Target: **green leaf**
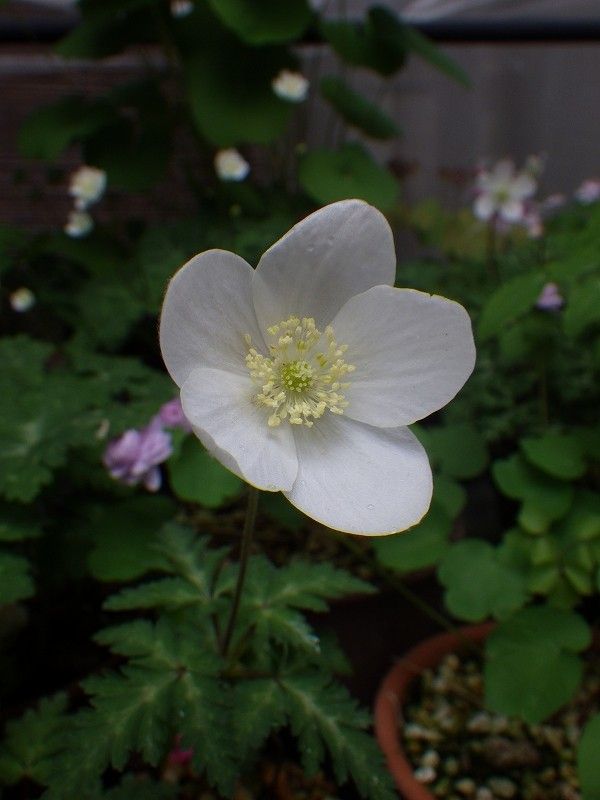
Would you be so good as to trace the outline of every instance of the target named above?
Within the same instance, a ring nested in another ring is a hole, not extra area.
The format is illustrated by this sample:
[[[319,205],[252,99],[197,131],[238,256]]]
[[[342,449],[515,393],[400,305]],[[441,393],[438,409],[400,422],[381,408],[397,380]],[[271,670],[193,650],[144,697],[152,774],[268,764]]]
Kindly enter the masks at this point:
[[[35,591],[34,584],[30,575],[30,567],[29,562],[24,558],[0,550],[0,606],[22,600],[32,596]]]
[[[14,542],[39,537],[42,533],[40,521],[39,517],[26,508],[15,505],[0,503],[0,542]]]
[[[486,704],[493,712],[519,716],[529,723],[538,724],[570,699],[579,685],[582,673],[581,659],[577,654],[589,645],[591,639],[590,628],[579,615],[547,606],[525,608],[499,625],[489,636],[486,645],[485,685],[486,689]]]
[[[408,531],[374,539],[372,546],[379,562],[384,566],[401,573],[409,572],[434,565],[441,559],[449,546],[449,535],[452,529],[453,521],[440,504],[434,501],[424,519],[414,527]]]
[[[546,530],[551,522],[564,516],[570,508],[573,498],[573,486],[549,477],[528,465],[520,455],[514,455],[506,459],[497,461],[492,466],[493,477],[502,492],[509,497],[520,500],[523,504],[519,517],[520,524],[533,533],[539,533]]]
[[[564,330],[567,336],[574,338],[581,336],[590,326],[600,324],[600,277],[594,277],[582,283],[569,293],[568,300],[563,316]]]
[[[108,123],[111,117],[110,109],[99,104],[93,105],[81,97],[72,96],[63,99],[51,105],[38,109],[28,116],[19,132],[18,144],[21,154],[26,157],[54,161],[71,143],[85,138]]]
[[[256,45],[285,42],[298,38],[306,28],[311,18],[311,11],[306,0],[286,0],[285,5],[278,0],[261,0],[260,4],[252,0],[209,0],[212,10],[226,26],[230,28],[243,40],[249,44]]]
[[[477,540],[468,540],[452,545],[443,557],[438,570],[439,579],[446,588],[445,602],[450,611],[457,617],[472,622],[480,621],[490,616],[501,619],[523,606],[527,599],[527,593],[524,576],[517,570],[503,561],[496,550],[485,542]]]
[[[405,63],[407,52],[406,27],[400,21],[396,15],[383,8],[371,8],[364,23],[335,20],[321,20],[320,25],[321,33],[341,58],[351,65],[367,67],[385,76],[393,75]]]
[[[126,775],[118,786],[112,788],[106,793],[101,796],[107,800],[176,800],[178,793],[178,787],[175,785],[170,785],[164,782],[155,782],[150,779],[148,775]]]
[[[369,724],[369,716],[360,710],[344,688],[329,682],[327,678],[319,674],[290,675],[280,678],[279,684],[284,694],[292,731],[297,738],[304,768],[308,774],[314,774],[324,759],[325,747],[329,751],[336,780],[340,785],[352,777],[361,795],[370,800],[393,800],[395,794],[389,774],[383,767],[382,755],[373,738],[366,733],[365,729]]]
[[[300,530],[305,524],[306,519],[304,515],[293,506],[289,502],[281,493],[269,492],[264,492],[260,502],[261,509],[271,517],[276,523],[284,528],[295,532]]]
[[[286,49],[278,46],[253,47],[245,45],[217,23],[210,13],[198,6],[189,19],[190,27],[186,34],[190,39],[182,43],[184,68],[187,90],[187,97],[193,120],[200,134],[216,147],[229,147],[246,142],[267,144],[282,134],[292,110],[292,104],[280,100],[272,90],[271,82],[281,70],[291,66],[290,57]]]
[[[515,277],[502,284],[488,299],[483,307],[477,329],[480,339],[484,341],[502,332],[506,326],[533,308],[545,282],[545,277],[540,271],[536,271]]]
[[[360,94],[349,87],[343,79],[333,76],[329,76],[322,79],[320,85],[321,92],[348,124],[357,128],[367,135],[377,139],[388,139],[400,135],[400,130],[392,119]]]
[[[86,512],[88,520],[86,531],[93,539],[93,548],[88,557],[88,565],[93,576],[103,581],[126,581],[138,578],[147,572],[159,568],[164,562],[164,558],[156,548],[160,540],[158,532],[162,525],[175,515],[176,507],[172,501],[162,495],[148,497],[134,497],[119,503],[88,508]]]
[[[224,467],[205,450],[194,436],[189,436],[184,442],[178,454],[170,458],[168,462],[168,470],[172,489],[178,498],[190,502],[196,502],[210,508],[217,508],[238,494],[242,487],[242,482],[239,478]]]
[[[5,739],[0,747],[0,784],[12,785],[23,779],[28,779],[44,785],[52,768],[53,760],[61,748],[61,736],[67,704],[67,697],[63,693],[41,700],[37,709],[28,709],[20,719],[7,722]]]
[[[320,204],[326,204],[339,200],[353,198],[362,199],[374,205],[383,211],[388,210],[394,205],[398,192],[398,185],[394,177],[384,168],[377,164],[364,148],[355,143],[343,145],[338,151],[316,149],[303,156],[299,165],[299,180],[302,187],[313,200]]]
[[[473,478],[480,474],[486,467],[488,459],[487,449],[483,438],[477,429],[467,423],[438,427],[426,428],[426,447],[430,457],[443,473],[451,477],[464,480]]]
[[[538,438],[525,438],[520,440],[520,447],[529,462],[543,472],[560,479],[573,480],[582,476],[586,470],[586,465],[583,455],[582,447],[576,437],[562,434],[548,433]]]
[[[439,48],[427,37],[421,34],[416,28],[406,27],[404,33],[405,43],[409,50],[415,53],[452,79],[467,88],[471,88],[471,82],[467,74],[460,65],[448,56],[444,51]]]
[[[586,724],[578,746],[577,757],[578,774],[582,793],[582,800],[597,800],[600,796],[600,771],[598,767],[598,753],[600,753],[600,714],[596,714]]]
[[[234,687],[232,705],[234,716],[233,730],[235,734],[235,743],[241,759],[246,760],[252,755],[258,753],[270,733],[283,726],[286,721],[286,709],[278,682],[270,678],[245,679]]]

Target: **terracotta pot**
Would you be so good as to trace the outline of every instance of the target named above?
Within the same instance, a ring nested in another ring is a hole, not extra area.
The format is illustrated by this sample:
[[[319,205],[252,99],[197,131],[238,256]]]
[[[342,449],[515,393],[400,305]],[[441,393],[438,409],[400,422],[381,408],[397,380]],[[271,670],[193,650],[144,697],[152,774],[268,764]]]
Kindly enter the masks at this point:
[[[401,719],[400,713],[414,679],[426,669],[436,667],[446,654],[463,651],[465,647],[465,639],[475,642],[482,642],[493,628],[494,622],[460,628],[460,633],[443,633],[425,640],[407,652],[394,666],[381,683],[376,697],[375,708],[375,729],[378,742],[386,758],[388,767],[398,789],[406,800],[437,800],[421,783],[414,778],[412,764],[403,749],[400,735]]]

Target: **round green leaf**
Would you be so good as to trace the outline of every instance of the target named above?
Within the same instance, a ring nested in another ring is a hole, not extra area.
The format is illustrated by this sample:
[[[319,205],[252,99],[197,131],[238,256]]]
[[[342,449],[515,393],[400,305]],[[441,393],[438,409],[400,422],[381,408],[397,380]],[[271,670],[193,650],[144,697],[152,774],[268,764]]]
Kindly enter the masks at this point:
[[[570,699],[580,683],[582,672],[582,663],[577,653],[589,646],[591,638],[589,626],[579,615],[548,606],[537,606],[524,609],[500,624],[489,636],[486,645],[485,681],[487,706],[494,712],[521,717],[530,723],[539,723]]]
[[[184,442],[179,453],[167,462],[172,489],[181,500],[199,503],[210,508],[217,508],[237,494],[241,489],[242,481],[213,458],[205,451],[195,437],[190,436]]]
[[[600,714],[596,714],[587,723],[580,740],[577,755],[578,772],[582,793],[582,800],[598,800],[600,796],[600,771],[598,762],[600,751]]]
[[[443,558],[438,571],[439,579],[446,588],[445,600],[450,612],[462,619],[473,622],[480,621],[490,616],[502,618],[519,608],[525,603],[527,596],[524,576],[517,570],[500,559],[495,549],[485,542],[478,540],[467,540],[451,546]]]
[[[313,200],[320,204],[326,204],[340,200],[354,198],[362,199],[383,210],[389,210],[395,203],[398,191],[398,185],[394,177],[384,168],[375,162],[365,149],[357,144],[345,144],[338,152],[322,149],[309,152],[301,159],[299,167],[299,180],[302,187]]]
[[[575,437],[571,436],[552,433],[548,433],[538,438],[523,438],[520,443],[521,449],[529,462],[544,472],[556,478],[567,480],[573,480],[582,476],[586,470],[586,466],[581,445]]]
[[[497,334],[501,333],[506,325],[532,309],[545,281],[545,277],[540,271],[536,271],[515,277],[505,283],[491,295],[483,307],[478,327],[478,333],[481,340],[486,340]]]
[[[381,564],[400,573],[405,573],[430,566],[438,562],[449,546],[448,537],[452,528],[452,520],[446,513],[440,504],[432,503],[428,513],[420,523],[408,531],[387,536],[373,539],[372,546],[377,557]]]
[[[476,477],[483,471],[487,463],[487,448],[481,435],[473,426],[466,424],[459,424],[427,429],[429,436],[427,449],[430,456],[444,474],[460,479],[468,479]]]
[[[377,139],[388,139],[399,135],[400,130],[393,120],[376,106],[350,87],[340,78],[333,76],[329,76],[322,79],[320,85],[321,92],[348,124],[357,128],[367,135]]]
[[[305,0],[259,0],[209,0],[212,10],[226,26],[233,30],[240,38],[249,44],[258,45],[286,42],[299,37],[308,25],[312,11]]]

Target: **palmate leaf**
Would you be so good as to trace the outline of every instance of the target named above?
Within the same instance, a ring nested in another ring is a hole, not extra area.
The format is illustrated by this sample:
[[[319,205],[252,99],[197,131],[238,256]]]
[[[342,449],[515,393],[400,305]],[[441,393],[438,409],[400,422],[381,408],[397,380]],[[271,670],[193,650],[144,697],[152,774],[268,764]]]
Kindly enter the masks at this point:
[[[12,785],[25,777],[43,785],[52,769],[52,761],[61,748],[60,736],[65,720],[65,710],[68,702],[65,694],[58,694],[53,697],[42,699],[36,709],[30,709],[19,719],[7,723],[5,739],[0,747],[0,785]]]
[[[290,675],[278,679],[292,731],[298,738],[304,768],[310,774],[316,772],[328,750],[337,782],[343,784],[351,777],[362,795],[373,800],[391,800],[395,795],[389,773],[383,768],[382,755],[374,740],[365,730],[370,724],[369,715],[360,709],[344,687],[332,683],[321,673],[306,674]]]
[[[32,596],[35,590],[33,582],[29,572],[30,568],[28,560],[22,557],[4,551],[0,551],[0,606],[22,600]]]

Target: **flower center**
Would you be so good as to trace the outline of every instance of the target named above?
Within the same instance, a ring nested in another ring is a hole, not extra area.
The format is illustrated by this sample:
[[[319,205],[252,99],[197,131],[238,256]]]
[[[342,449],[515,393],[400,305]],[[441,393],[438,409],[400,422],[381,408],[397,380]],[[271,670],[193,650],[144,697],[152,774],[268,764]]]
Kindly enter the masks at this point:
[[[305,425],[309,427],[328,410],[336,414],[343,414],[348,404],[343,393],[350,384],[343,379],[356,368],[344,360],[343,356],[347,349],[347,345],[338,345],[332,327],[328,326],[323,333],[317,329],[313,318],[300,318],[292,316],[267,329],[269,355],[263,355],[253,347],[250,335],[246,334],[245,339],[249,349],[246,362],[252,380],[261,390],[253,397],[256,403],[269,409],[268,426],[275,427],[285,420],[292,424]]]

